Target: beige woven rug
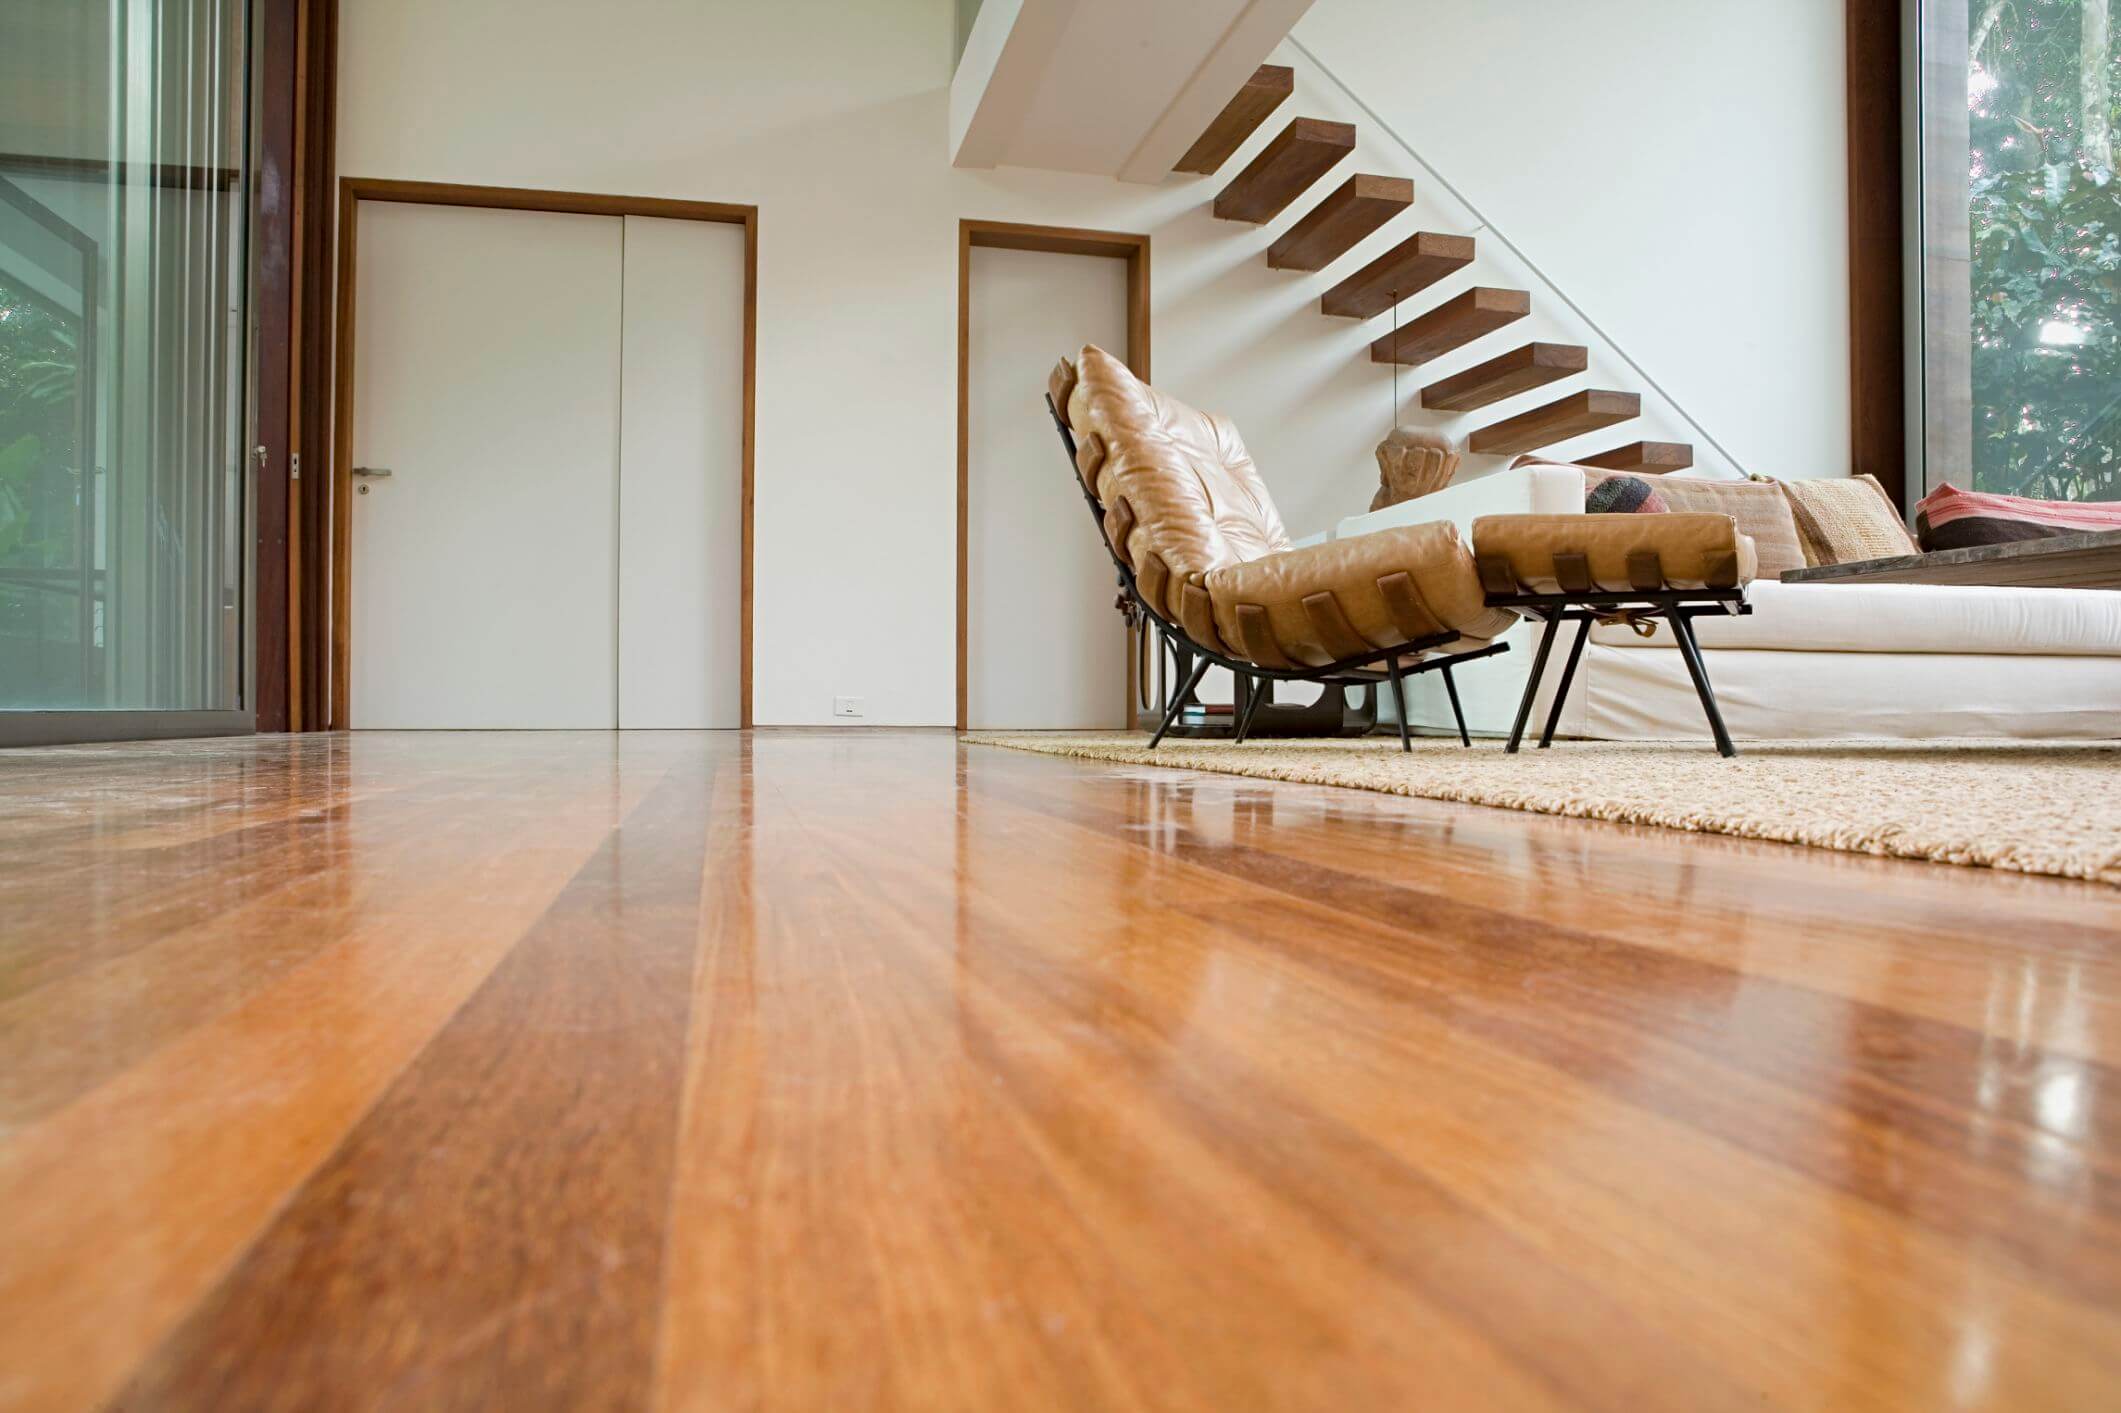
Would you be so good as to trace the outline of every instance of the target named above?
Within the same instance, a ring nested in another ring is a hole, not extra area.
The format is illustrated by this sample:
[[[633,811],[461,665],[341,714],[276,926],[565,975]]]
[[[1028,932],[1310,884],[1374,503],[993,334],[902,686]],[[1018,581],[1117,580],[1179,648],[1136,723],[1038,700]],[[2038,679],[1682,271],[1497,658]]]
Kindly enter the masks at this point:
[[[1738,759],[1723,761],[1706,742],[1557,743],[1551,750],[1505,755],[1500,742],[1418,739],[1410,756],[1392,739],[1255,741],[1242,744],[1169,738],[1151,753],[1142,734],[969,733],[966,742],[1110,762],[1208,771],[1801,844],[1831,849],[2085,879],[2121,886],[2121,743],[1985,742],[1742,742]]]

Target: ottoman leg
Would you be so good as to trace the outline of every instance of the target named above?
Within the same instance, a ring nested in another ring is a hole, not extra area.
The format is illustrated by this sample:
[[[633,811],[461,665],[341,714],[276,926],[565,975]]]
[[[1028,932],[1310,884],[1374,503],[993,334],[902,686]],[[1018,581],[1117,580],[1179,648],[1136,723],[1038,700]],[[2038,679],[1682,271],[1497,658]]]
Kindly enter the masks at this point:
[[[1463,747],[1470,748],[1471,744],[1450,665],[1447,661],[1440,669]]]
[[[1705,711],[1720,755],[1728,759],[1736,754],[1714,696],[1691,624],[1691,615],[1676,609],[1668,615],[1675,639]]]
[[[1550,747],[1569,690],[1591,627],[1592,618],[1587,614],[1581,618],[1543,729],[1538,745],[1542,749]]]
[[[1558,615],[1548,617],[1529,673],[1510,737],[1506,746],[1506,753],[1517,753],[1534,703],[1534,698],[1552,647],[1560,622]]]
[[[1394,702],[1399,734],[1404,752],[1411,752],[1410,728],[1407,719],[1402,682],[1402,673],[1397,656],[1388,660],[1388,669]]]

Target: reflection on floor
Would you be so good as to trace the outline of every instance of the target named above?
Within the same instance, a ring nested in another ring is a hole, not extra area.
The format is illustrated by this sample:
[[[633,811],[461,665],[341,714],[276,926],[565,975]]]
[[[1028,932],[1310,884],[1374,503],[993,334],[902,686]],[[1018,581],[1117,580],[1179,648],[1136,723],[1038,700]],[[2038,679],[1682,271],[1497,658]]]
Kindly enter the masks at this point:
[[[1334,1408],[2114,1407],[2121,1398],[2121,910],[2112,889],[1237,778],[1104,766],[961,746],[945,734],[868,732],[311,736],[0,753],[0,1407],[249,1407]]]

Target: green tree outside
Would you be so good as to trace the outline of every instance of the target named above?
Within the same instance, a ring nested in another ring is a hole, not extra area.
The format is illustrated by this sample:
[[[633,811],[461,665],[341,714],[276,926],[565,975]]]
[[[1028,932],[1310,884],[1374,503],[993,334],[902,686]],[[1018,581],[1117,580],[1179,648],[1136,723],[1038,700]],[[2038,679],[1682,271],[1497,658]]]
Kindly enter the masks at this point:
[[[2121,500],[2121,182],[2114,173],[2121,45],[2110,23],[2109,0],[1971,0],[1969,36],[1969,173],[1972,317],[1973,488],[1985,491],[2060,500]]]

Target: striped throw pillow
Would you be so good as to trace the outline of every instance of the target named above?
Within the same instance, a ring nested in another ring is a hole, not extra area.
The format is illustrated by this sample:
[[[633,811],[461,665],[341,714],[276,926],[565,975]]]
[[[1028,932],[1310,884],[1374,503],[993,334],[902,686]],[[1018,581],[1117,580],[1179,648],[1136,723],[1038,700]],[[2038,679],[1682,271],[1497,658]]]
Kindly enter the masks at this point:
[[[1916,505],[1917,538],[1923,551],[1965,548],[2088,532],[2121,530],[2121,503],[2084,503],[2045,501],[1961,490],[1945,482]]]

